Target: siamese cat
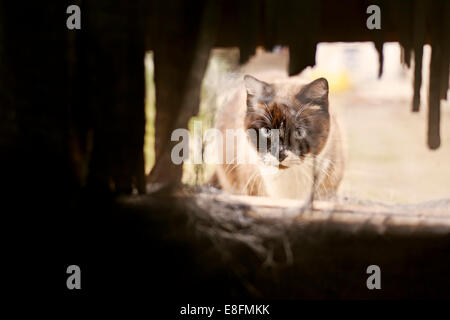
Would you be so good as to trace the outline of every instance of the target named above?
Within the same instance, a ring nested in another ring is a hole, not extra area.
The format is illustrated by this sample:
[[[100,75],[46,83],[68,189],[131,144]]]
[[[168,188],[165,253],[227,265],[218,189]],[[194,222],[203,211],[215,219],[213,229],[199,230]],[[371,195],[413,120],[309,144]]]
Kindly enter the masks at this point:
[[[262,80],[250,75],[245,75],[240,86],[224,104],[216,120],[216,126],[222,133],[222,146],[223,152],[221,164],[217,166],[214,178],[216,184],[230,193],[280,198],[306,199],[313,191],[316,198],[328,198],[334,196],[342,178],[344,169],[344,162],[339,128],[334,116],[330,111],[328,95],[329,91],[328,82],[324,77],[305,84],[298,77],[284,77],[271,73]],[[244,132],[233,139],[226,139],[229,129]],[[237,161],[236,157],[231,160],[227,154],[239,154],[244,161]]]

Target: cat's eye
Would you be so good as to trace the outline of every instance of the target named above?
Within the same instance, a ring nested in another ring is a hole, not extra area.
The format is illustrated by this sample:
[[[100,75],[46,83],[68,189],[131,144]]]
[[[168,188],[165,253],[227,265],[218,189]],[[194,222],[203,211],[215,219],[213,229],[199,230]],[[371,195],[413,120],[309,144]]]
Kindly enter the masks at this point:
[[[297,133],[298,137],[302,139],[306,138],[307,133],[305,129],[301,127],[297,129]]]
[[[262,136],[267,138],[271,136],[271,132],[270,128],[266,127],[264,127],[260,129],[260,132]]]

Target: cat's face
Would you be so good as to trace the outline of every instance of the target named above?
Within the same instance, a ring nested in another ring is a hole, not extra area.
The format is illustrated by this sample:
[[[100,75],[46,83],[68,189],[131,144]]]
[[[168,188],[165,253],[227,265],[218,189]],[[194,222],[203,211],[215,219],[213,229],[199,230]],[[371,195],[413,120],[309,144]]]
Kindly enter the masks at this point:
[[[330,126],[330,118],[328,110],[328,83],[326,79],[320,78],[306,85],[302,85],[292,82],[268,84],[246,74],[244,78],[247,94],[247,111],[245,119],[245,127],[251,133],[251,139],[265,163],[278,166],[282,169],[299,164],[306,155],[317,155],[322,151],[328,137]]]

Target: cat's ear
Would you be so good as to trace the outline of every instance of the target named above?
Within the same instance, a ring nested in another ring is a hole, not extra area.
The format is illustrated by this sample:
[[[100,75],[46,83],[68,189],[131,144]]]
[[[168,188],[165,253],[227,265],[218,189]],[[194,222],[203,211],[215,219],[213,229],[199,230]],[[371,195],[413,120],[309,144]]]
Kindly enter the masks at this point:
[[[261,102],[266,103],[272,100],[275,92],[273,87],[269,84],[265,82],[259,80],[249,75],[244,75],[244,81],[247,93],[247,103],[249,106],[256,105],[257,102]]]
[[[329,90],[328,81],[324,78],[319,78],[304,86],[296,96],[297,99],[303,104],[314,104],[328,107],[328,96]]]

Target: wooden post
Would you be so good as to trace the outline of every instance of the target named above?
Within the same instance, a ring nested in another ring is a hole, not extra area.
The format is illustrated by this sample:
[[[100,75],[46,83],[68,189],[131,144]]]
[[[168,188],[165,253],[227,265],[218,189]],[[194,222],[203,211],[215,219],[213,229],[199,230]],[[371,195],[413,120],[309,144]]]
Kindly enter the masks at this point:
[[[214,43],[215,29],[219,7],[216,1],[205,1],[202,6],[195,6],[190,3],[175,1],[167,1],[159,5],[160,14],[159,19],[165,19],[157,24],[159,37],[153,46],[154,50],[156,105],[155,134],[155,164],[149,176],[149,182],[166,183],[177,183],[181,181],[182,173],[182,165],[175,165],[171,159],[171,149],[177,142],[171,141],[171,132],[178,128],[187,128],[189,119],[198,113],[200,98],[200,88],[209,58],[209,53]]]

